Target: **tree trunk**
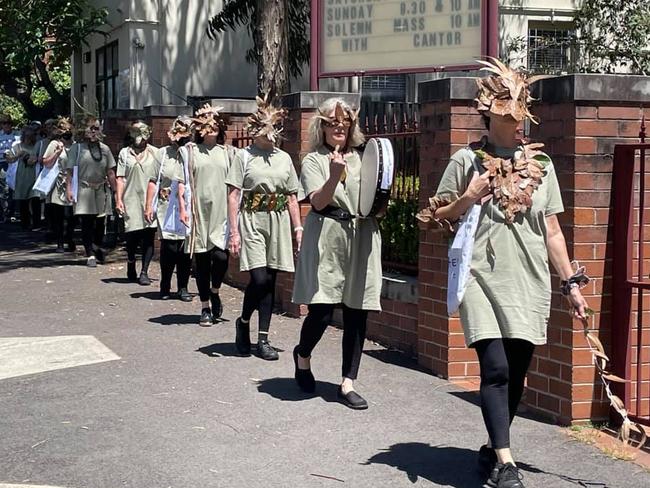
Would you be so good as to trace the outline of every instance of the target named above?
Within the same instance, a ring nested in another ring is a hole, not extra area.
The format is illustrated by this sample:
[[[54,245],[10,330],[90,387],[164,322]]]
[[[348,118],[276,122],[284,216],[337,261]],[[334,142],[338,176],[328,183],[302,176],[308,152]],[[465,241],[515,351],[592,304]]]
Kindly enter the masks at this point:
[[[269,98],[272,100],[290,91],[290,83],[288,67],[288,44],[287,27],[288,17],[287,0],[257,0],[255,39],[255,45],[258,52],[258,90],[263,94],[270,94]]]
[[[35,64],[36,70],[41,86],[46,90],[51,99],[52,108],[55,116],[69,115],[70,108],[67,97],[58,91],[51,79],[45,63],[40,59],[36,59]]]

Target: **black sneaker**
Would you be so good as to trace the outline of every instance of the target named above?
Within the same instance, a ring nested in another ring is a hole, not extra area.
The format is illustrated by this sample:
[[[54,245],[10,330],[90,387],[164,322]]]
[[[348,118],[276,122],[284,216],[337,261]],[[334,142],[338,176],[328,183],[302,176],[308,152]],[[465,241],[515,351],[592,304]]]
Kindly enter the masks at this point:
[[[270,345],[268,341],[262,340],[258,341],[257,350],[257,355],[261,358],[268,361],[273,361],[279,359],[279,355],[277,351]]]
[[[184,302],[191,302],[193,299],[192,295],[188,292],[187,288],[183,288],[178,291],[178,299]]]
[[[99,247],[96,247],[93,251],[95,256],[97,260],[100,264],[104,264],[106,255],[103,249]]]
[[[56,253],[62,254],[65,253],[65,250],[62,244],[59,244],[56,249]]]
[[[150,286],[151,284],[151,280],[146,272],[142,271],[139,276],[138,281],[139,285],[144,286]]]
[[[132,282],[134,282],[138,281],[138,277],[136,269],[136,263],[134,262],[127,262],[127,279]]]
[[[220,319],[223,313],[223,308],[219,294],[217,292],[216,294],[211,292],[210,296],[211,306],[212,311],[215,319]]]
[[[343,391],[340,386],[337,392],[337,397],[339,401],[349,408],[356,410],[364,410],[368,408],[367,401],[357,393],[355,391],[351,391],[347,393],[343,393]]]
[[[478,455],[478,468],[481,475],[485,480],[495,483],[497,482],[498,471],[497,464],[498,463],[495,451],[494,449],[487,447],[487,444],[480,447]]]
[[[203,308],[202,311],[199,323],[200,326],[205,327],[210,327],[215,324],[214,323],[214,319],[212,314],[209,308]]]
[[[315,390],[315,379],[310,369],[300,369],[298,366],[298,352],[299,346],[296,346],[293,351],[294,364],[295,368],[295,372],[294,376],[297,383],[299,387],[303,392],[308,393],[313,393]]]
[[[488,486],[492,486],[496,488],[525,488],[522,482],[522,476],[519,472],[518,468],[513,463],[497,464],[498,473],[497,476],[496,483],[488,481]]]
[[[171,295],[169,291],[165,290],[166,291],[161,290],[159,293],[159,298],[162,300],[169,300],[171,297]]]
[[[235,322],[236,330],[236,335],[235,342],[236,348],[239,354],[243,356],[250,356],[251,352],[250,329],[250,323],[243,323],[239,317]]]

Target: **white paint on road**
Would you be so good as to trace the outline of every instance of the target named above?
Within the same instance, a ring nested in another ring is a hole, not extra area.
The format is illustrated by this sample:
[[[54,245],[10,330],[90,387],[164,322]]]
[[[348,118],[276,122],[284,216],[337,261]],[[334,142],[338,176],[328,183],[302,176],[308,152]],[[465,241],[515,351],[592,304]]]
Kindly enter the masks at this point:
[[[0,483],[0,488],[62,488],[64,487],[59,487],[48,485],[43,485],[21,484],[6,484]]]
[[[120,358],[93,336],[83,336],[26,337],[0,338],[0,380],[15,377],[116,360]],[[0,488],[4,488],[9,485],[0,484]]]

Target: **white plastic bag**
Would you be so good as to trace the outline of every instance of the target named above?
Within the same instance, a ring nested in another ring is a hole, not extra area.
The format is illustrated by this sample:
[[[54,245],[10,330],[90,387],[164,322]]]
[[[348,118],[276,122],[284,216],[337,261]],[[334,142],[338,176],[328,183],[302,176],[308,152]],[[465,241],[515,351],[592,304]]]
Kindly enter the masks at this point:
[[[6,181],[8,186],[11,190],[15,190],[18,162],[13,162],[8,164],[8,168],[6,174]]]
[[[448,269],[447,303],[448,314],[451,315],[457,312],[464,296],[465,291],[470,272],[475,236],[481,212],[481,205],[475,204],[471,209],[467,211],[460,224],[453,242],[448,252],[448,258],[449,262]]]
[[[171,189],[169,197],[169,204],[163,220],[162,228],[163,232],[180,236],[185,237],[188,235],[190,228],[186,227],[180,218],[180,207],[178,195],[178,181],[172,181],[171,185]]]
[[[60,172],[59,166],[57,161],[51,168],[44,167],[38,175],[35,183],[32,189],[44,195],[48,195],[52,190],[56,182],[58,176]]]

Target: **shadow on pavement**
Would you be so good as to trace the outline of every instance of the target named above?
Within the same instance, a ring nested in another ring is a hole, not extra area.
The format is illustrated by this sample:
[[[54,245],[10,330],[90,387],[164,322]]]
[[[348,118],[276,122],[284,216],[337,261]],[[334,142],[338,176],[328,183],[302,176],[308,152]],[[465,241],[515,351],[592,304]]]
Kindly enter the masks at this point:
[[[243,357],[237,350],[234,343],[216,343],[212,345],[201,347],[195,351],[200,352],[210,357]]]
[[[141,292],[131,293],[130,296],[131,298],[136,299],[142,298],[151,300],[162,301],[160,298],[160,292],[158,291],[152,291],[148,292]]]
[[[198,327],[200,317],[199,315],[177,314],[168,314],[157,317],[153,317],[148,319],[149,322],[161,325],[172,325],[176,326],[187,325],[193,325]]]
[[[477,452],[469,449],[445,446],[434,446],[416,442],[395,444],[370,458],[364,465],[381,464],[391,466],[405,473],[409,480],[414,484],[420,478],[430,481],[435,485],[448,486],[458,488],[474,488],[482,486],[483,481],[475,468],[477,461]]]
[[[519,417],[549,425],[557,425],[557,422],[553,419],[542,414],[533,412],[527,411],[525,404],[521,404],[516,415]],[[480,408],[480,397],[478,391],[448,391],[449,394],[474,405]]]
[[[336,394],[339,386],[329,382],[316,381],[316,389],[315,393],[305,393],[300,390],[297,385],[294,378],[271,378],[259,381],[257,388],[259,392],[267,394],[277,399],[284,401],[301,401],[313,398],[319,397],[328,402],[338,402]]]
[[[365,350],[363,353],[384,363],[393,365],[421,372],[428,373],[426,369],[422,367],[413,359],[409,357],[404,353],[396,350],[380,349],[374,349],[370,350]]]
[[[138,283],[132,281],[125,277],[113,277],[111,278],[103,278],[100,280],[104,283],[109,284],[136,284]]]

